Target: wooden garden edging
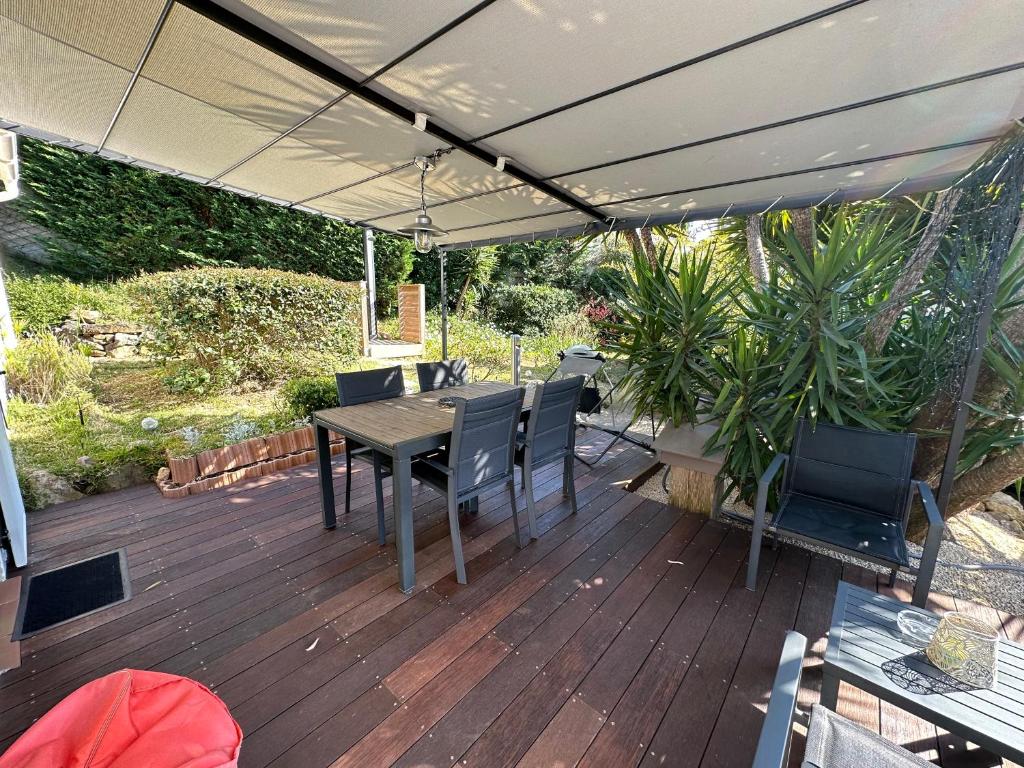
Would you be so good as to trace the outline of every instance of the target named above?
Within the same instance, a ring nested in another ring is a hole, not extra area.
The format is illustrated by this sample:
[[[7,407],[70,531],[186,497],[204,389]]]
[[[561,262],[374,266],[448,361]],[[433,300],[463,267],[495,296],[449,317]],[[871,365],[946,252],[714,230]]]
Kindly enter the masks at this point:
[[[251,439],[236,444],[201,452],[193,456],[168,457],[168,467],[160,468],[156,481],[161,494],[170,498],[180,498],[227,486],[245,479],[253,478],[312,462],[316,456],[312,426]],[[331,432],[331,453],[336,456],[345,450],[344,437]]]

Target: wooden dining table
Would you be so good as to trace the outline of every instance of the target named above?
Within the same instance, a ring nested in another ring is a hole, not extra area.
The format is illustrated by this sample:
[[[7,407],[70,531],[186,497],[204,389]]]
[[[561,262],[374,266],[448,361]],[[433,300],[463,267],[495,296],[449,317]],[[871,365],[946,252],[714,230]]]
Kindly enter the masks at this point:
[[[439,402],[442,397],[474,398],[511,390],[513,385],[501,382],[482,381],[460,386],[406,395],[395,398],[317,411],[313,415],[324,528],[333,529],[337,522],[330,447],[330,431],[338,434],[392,457],[392,469],[394,524],[398,564],[399,588],[408,594],[415,587],[414,540],[411,463],[416,455],[429,452],[448,444],[453,427],[455,408],[441,406]],[[528,412],[532,403],[533,389],[528,387],[524,398],[523,411]]]

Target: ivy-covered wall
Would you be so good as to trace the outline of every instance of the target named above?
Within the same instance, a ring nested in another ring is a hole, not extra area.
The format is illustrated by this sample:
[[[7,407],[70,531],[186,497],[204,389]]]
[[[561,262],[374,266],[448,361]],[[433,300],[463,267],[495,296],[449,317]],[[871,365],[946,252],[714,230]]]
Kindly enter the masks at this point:
[[[28,139],[20,141],[22,182],[27,192],[16,204],[21,214],[59,236],[46,242],[54,269],[77,278],[108,279],[191,266],[232,266],[270,268],[319,275],[345,281],[363,279],[362,230],[333,220],[289,210],[276,205]],[[397,284],[407,280],[413,264],[411,244],[403,239],[380,234],[375,241],[378,312],[384,316],[393,310]]]

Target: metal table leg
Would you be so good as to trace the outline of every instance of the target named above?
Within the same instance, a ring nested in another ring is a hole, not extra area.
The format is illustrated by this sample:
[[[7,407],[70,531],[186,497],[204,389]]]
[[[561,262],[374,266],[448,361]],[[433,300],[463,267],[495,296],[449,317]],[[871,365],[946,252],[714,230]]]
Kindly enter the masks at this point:
[[[409,456],[395,456],[393,462],[393,500],[399,575],[399,586],[402,592],[410,593],[415,585],[414,548],[414,533],[412,503],[411,460]]]
[[[327,529],[332,529],[336,527],[336,514],[332,472],[330,441],[330,436],[327,428],[318,423],[315,427],[315,437],[317,456],[317,463],[321,495],[323,527]]]
[[[835,674],[826,668],[823,671],[820,700],[821,705],[833,711],[837,709],[840,680]]]

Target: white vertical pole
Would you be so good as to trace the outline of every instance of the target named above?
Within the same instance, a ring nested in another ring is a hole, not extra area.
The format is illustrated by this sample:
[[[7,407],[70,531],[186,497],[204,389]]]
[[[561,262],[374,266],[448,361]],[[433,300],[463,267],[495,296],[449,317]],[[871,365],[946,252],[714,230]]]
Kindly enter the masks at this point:
[[[520,385],[521,371],[521,337],[517,334],[512,334],[511,339],[512,364],[511,383],[516,386]]]
[[[448,321],[447,288],[445,271],[446,259],[446,255],[444,250],[439,251],[440,275],[440,299],[441,321],[441,335],[442,359],[448,360]]]
[[[374,231],[368,227],[363,229],[363,242],[364,268],[367,296],[367,310],[368,330],[370,342],[377,337],[376,298],[375,269]]]
[[[15,566],[22,567],[27,565],[27,521],[7,429],[6,407],[7,403],[6,377],[3,371],[6,367],[6,350],[13,348],[17,340],[14,332],[2,270],[0,269],[0,342],[0,507],[14,557]],[[18,163],[16,135],[7,131],[0,131],[0,201],[13,200],[18,194]]]
[[[17,149],[17,136],[12,132],[0,129],[0,203],[12,200],[19,195],[19,169]],[[0,343],[7,348],[13,348],[16,342],[13,325],[10,314],[7,292],[3,280],[2,270],[0,272]],[[0,267],[5,266],[0,262]]]
[[[8,437],[6,414],[6,404],[0,404],[0,458],[0,505],[13,552],[15,565],[21,567],[27,565],[27,523],[24,505],[17,479],[15,464]]]

